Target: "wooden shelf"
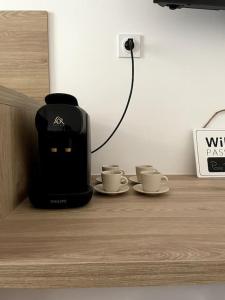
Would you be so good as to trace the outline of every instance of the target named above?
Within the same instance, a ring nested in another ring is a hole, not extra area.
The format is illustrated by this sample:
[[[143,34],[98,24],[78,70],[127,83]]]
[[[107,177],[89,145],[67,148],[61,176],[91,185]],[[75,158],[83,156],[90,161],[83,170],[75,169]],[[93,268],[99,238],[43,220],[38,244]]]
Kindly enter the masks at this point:
[[[225,282],[225,181],[220,179],[214,180],[201,180],[187,176],[170,176],[171,192],[167,195],[149,198],[135,193],[131,190],[125,195],[114,197],[107,197],[96,194],[88,206],[78,209],[52,211],[32,209],[27,200],[23,202],[5,218],[0,221],[0,288],[7,288],[25,287],[30,288],[99,287],[145,286],[170,284]]]

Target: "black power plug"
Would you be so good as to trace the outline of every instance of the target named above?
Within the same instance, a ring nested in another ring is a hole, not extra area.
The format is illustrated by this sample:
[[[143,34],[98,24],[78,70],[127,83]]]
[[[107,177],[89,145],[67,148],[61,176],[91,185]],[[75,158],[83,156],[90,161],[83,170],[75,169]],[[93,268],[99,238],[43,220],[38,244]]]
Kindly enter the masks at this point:
[[[129,38],[125,43],[124,45],[126,50],[131,51],[129,50],[133,50],[135,45],[134,46],[134,42],[133,38]]]

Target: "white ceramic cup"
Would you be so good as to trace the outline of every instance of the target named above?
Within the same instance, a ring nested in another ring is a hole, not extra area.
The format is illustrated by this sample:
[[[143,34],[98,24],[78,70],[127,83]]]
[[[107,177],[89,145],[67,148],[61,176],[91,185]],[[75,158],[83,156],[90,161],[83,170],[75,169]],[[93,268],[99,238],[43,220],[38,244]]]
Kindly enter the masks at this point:
[[[121,175],[123,175],[122,171],[118,170],[113,170],[109,171],[104,171],[101,173],[102,179],[103,189],[108,192],[118,192],[122,186],[127,185],[128,183],[128,179],[125,177]]]
[[[102,171],[119,171],[117,170],[122,171],[123,175],[126,173],[121,169],[120,169],[119,165],[103,165],[102,167]]]
[[[154,168],[152,165],[142,165],[140,166],[136,166],[136,174],[138,182],[141,182],[141,172],[146,171],[153,172],[151,173],[156,172],[158,171],[155,169]]]
[[[141,180],[142,186],[144,191],[149,192],[155,192],[159,191],[161,186],[162,186],[164,179],[167,183],[169,181],[167,176],[162,175],[160,172],[156,172],[142,171],[141,174]]]

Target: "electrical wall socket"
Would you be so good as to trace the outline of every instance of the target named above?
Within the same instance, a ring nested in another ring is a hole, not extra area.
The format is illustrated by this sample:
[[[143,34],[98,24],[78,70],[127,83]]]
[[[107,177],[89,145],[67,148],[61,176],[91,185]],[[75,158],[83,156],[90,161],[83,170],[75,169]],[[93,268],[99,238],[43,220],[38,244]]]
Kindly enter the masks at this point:
[[[129,38],[133,38],[134,42],[134,46],[133,53],[134,58],[140,58],[141,56],[141,35],[139,34],[119,34],[117,38],[117,54],[119,58],[130,58],[130,51],[125,49],[125,43]]]

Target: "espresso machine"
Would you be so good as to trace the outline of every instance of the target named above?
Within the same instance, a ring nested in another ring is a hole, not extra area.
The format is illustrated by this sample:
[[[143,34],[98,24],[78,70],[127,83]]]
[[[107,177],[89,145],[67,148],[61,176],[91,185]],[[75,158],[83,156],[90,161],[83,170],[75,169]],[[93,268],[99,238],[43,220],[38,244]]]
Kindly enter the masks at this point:
[[[88,114],[81,108],[78,105],[77,99],[71,95],[65,94],[57,93],[48,95],[45,99],[46,104],[38,110],[35,120],[38,138],[38,147],[35,160],[35,164],[33,165],[29,190],[29,198],[31,202],[35,207],[44,208],[65,208],[82,206],[88,203],[92,196],[93,190],[90,184],[91,177],[90,168],[90,159],[91,155],[90,142],[90,126]]]

